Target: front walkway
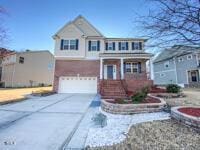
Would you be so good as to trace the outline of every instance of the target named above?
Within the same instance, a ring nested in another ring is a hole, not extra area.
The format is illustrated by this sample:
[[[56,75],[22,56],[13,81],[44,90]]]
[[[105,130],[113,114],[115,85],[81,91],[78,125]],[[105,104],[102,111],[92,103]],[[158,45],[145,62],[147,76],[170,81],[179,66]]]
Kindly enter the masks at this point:
[[[35,150],[51,150],[60,149],[65,146],[71,143],[72,145],[71,139],[75,132],[78,128],[80,123],[83,119],[90,105],[92,100],[95,98],[95,94],[58,94],[50,96],[41,98],[32,99],[17,103],[13,104],[4,105],[0,106],[0,149],[13,150],[26,150],[30,149]]]

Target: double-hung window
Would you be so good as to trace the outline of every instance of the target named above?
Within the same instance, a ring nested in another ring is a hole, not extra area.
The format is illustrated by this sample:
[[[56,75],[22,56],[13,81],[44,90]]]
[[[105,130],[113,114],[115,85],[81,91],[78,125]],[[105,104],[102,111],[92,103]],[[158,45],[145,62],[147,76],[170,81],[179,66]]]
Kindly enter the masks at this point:
[[[108,50],[113,50],[113,43],[108,43]]]
[[[126,46],[126,42],[121,42],[121,50],[127,50]]]
[[[128,73],[138,73],[139,71],[139,67],[138,63],[131,62],[127,62],[125,65],[127,66],[125,66],[126,70],[124,70]]]
[[[97,41],[91,41],[91,51],[97,51]]]
[[[132,42],[132,50],[142,50],[142,42]]]
[[[106,42],[105,45],[105,50],[114,51],[115,49],[115,42]]]
[[[66,50],[77,50],[78,47],[77,46],[78,42],[77,44],[77,40],[63,40],[63,45],[62,43],[61,49]]]
[[[70,40],[69,44],[70,42],[70,50],[75,50],[76,48],[76,40]]]

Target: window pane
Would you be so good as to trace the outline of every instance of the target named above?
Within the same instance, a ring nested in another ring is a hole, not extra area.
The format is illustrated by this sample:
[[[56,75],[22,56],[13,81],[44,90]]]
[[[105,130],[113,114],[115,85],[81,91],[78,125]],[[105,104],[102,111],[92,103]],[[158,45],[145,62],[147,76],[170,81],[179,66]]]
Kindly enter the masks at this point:
[[[112,43],[108,43],[108,50],[113,50],[113,44]]]
[[[126,50],[126,42],[121,42],[121,48],[122,50]]]
[[[64,40],[63,43],[63,49],[65,50],[69,49],[69,40]]]
[[[92,51],[96,51],[97,49],[97,41],[91,41],[91,49]]]
[[[135,42],[134,47],[135,50],[139,50],[139,42]]]
[[[68,45],[69,44],[69,40],[64,40],[63,43],[64,45]]]
[[[70,50],[75,50],[76,46],[76,40],[70,40]]]
[[[138,63],[132,63],[132,69],[133,73],[137,73],[138,71]]]
[[[131,72],[131,63],[126,63],[126,72],[132,73]]]

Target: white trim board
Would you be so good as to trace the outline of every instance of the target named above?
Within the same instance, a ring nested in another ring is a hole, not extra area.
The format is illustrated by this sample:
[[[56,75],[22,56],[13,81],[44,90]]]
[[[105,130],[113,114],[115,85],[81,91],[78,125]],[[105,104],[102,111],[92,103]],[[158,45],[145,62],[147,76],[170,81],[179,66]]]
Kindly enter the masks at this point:
[[[171,70],[159,71],[153,73],[157,73],[170,72],[175,71],[175,69],[169,69]]]

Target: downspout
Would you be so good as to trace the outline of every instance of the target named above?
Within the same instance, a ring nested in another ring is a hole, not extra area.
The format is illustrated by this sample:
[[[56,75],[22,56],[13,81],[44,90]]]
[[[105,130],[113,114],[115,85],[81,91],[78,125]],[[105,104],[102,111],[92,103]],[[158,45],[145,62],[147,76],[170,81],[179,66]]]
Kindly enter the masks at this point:
[[[172,58],[174,59],[175,70],[175,74],[176,84],[178,84],[177,73],[176,58],[177,57]]]

